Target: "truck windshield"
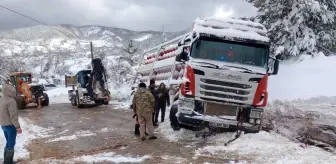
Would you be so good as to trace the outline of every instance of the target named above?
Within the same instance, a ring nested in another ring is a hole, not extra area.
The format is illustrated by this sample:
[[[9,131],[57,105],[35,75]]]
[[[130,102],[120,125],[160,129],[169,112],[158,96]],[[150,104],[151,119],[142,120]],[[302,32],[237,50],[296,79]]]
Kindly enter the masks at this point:
[[[225,41],[216,39],[208,38],[201,38],[195,42],[192,46],[191,53],[191,57],[195,58],[222,61],[241,64],[250,65],[261,67],[267,67],[268,45],[236,42],[230,41]]]

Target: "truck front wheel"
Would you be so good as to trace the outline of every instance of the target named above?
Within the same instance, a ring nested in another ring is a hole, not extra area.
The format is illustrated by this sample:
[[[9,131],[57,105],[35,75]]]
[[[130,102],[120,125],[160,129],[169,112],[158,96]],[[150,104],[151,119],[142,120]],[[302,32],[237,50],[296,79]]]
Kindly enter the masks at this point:
[[[77,107],[78,108],[83,108],[83,104],[80,103],[80,100],[79,95],[80,94],[76,93],[76,97],[77,101],[76,100],[77,104],[76,103]]]
[[[178,112],[178,108],[177,105],[173,105],[171,108],[170,113],[170,117],[169,115],[170,119],[170,122],[171,126],[174,131],[178,131],[182,128],[181,127],[176,116],[177,112]]]
[[[77,106],[77,104],[76,95],[72,95],[71,98],[71,102],[72,106]]]

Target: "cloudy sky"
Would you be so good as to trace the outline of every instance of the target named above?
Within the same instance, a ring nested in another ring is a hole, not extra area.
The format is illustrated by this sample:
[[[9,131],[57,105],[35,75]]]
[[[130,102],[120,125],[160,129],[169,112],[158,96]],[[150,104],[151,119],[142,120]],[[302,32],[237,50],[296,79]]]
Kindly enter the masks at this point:
[[[256,9],[243,0],[0,0],[0,5],[4,6],[29,16],[47,24],[70,24],[79,26],[82,25],[99,25],[116,27],[139,31],[142,30],[161,30],[163,24],[166,31],[175,31],[182,30],[192,25],[193,20],[198,17],[202,18],[209,16],[251,16],[256,14]],[[38,24],[2,8],[0,8],[0,29],[5,30],[24,27]]]

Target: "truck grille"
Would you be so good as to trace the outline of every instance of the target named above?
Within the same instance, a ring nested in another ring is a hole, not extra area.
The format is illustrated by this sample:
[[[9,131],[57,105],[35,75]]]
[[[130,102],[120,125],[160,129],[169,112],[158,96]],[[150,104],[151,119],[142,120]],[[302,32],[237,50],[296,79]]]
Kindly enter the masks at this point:
[[[232,100],[243,101],[247,101],[249,97],[247,97],[250,93],[251,92],[247,90],[253,87],[251,85],[234,83],[230,82],[218,81],[217,80],[207,79],[201,78],[200,81],[201,81],[200,88],[203,90],[199,93],[204,96],[216,97],[222,99],[226,99],[227,101]]]
[[[210,84],[222,86],[233,87],[233,88],[248,89],[253,87],[250,85],[242,84],[227,82],[214,80],[201,78],[200,80],[205,83]]]
[[[220,117],[221,116],[236,116],[237,114],[237,107],[235,106],[226,105],[213,103],[207,103],[206,106],[205,115],[216,116]]]
[[[228,92],[237,94],[242,95],[247,95],[251,92],[245,91],[232,89],[217,87],[214,86],[200,85],[200,87],[206,90],[211,90],[215,91]]]

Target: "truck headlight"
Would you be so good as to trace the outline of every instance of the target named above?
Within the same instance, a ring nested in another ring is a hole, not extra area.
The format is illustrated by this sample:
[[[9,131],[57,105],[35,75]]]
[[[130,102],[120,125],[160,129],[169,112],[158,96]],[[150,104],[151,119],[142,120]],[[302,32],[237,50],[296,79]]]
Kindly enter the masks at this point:
[[[256,124],[260,124],[261,122],[260,118],[259,120],[258,118],[256,121]]]
[[[249,123],[253,124],[255,121],[254,119],[249,119]]]
[[[263,112],[264,111],[259,110],[255,110],[251,109],[250,116],[250,118],[262,118]]]
[[[179,108],[189,109],[193,110],[195,106],[194,103],[194,101],[193,100],[185,99],[184,100],[180,100],[179,104]]]
[[[194,100],[192,99],[183,99],[179,101],[178,107],[182,114],[183,113],[188,114],[192,114],[195,107]]]

